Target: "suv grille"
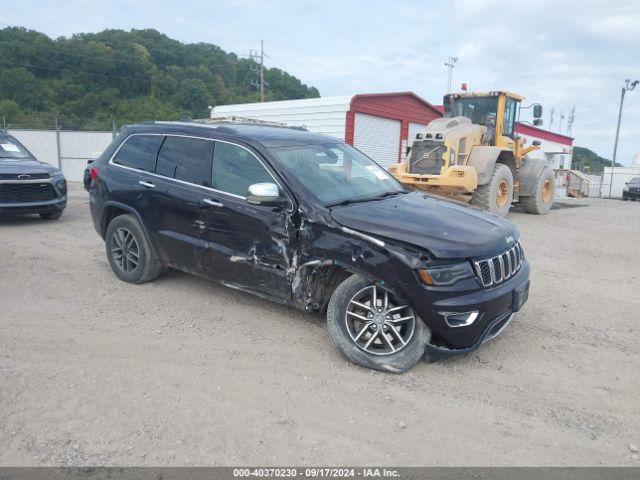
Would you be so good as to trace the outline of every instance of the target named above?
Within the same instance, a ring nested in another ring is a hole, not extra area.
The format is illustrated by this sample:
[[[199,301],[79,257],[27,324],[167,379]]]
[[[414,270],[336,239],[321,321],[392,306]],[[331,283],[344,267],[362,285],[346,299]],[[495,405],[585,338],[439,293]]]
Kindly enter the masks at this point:
[[[501,254],[487,259],[476,261],[474,263],[475,270],[483,286],[488,287],[501,283],[507,280],[518,272],[524,259],[524,252],[519,241],[515,246]]]
[[[47,173],[43,173],[21,174],[15,174],[0,174],[0,180],[22,180],[43,179],[47,179],[51,176]]]
[[[0,203],[26,203],[52,200],[56,198],[56,194],[51,184],[47,183],[28,183],[12,184],[0,184]]]

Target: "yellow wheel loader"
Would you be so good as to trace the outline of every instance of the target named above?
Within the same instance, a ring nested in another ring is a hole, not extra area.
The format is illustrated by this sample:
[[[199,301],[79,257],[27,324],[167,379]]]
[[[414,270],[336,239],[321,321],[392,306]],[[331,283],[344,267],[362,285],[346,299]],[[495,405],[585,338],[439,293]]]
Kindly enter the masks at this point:
[[[449,94],[444,97],[444,117],[433,120],[422,133],[418,134],[409,152],[403,162],[390,167],[391,173],[400,181],[415,188],[438,194],[455,196],[459,194],[469,196],[471,204],[505,217],[513,202],[519,202],[527,213],[544,214],[549,212],[553,202],[555,179],[553,170],[541,159],[527,158],[526,153],[539,149],[538,143],[525,147],[515,131],[516,121],[523,97],[509,92]],[[538,103],[533,107],[534,125],[541,125],[542,107]]]

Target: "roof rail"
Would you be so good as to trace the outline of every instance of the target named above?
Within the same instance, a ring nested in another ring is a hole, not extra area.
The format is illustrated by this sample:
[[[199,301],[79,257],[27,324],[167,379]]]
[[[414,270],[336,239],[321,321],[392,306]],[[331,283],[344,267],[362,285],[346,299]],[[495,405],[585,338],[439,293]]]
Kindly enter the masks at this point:
[[[224,122],[266,125],[284,127],[289,127],[286,123],[282,122],[268,121],[254,118],[237,116],[235,115],[231,115],[229,116],[213,117],[209,118],[196,120],[197,121],[205,123],[213,123]]]

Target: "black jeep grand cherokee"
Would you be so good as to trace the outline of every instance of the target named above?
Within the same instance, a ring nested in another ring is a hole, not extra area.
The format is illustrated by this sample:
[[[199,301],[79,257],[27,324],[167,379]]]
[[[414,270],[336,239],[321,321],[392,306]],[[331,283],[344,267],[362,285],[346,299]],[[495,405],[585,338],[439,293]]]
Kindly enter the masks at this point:
[[[115,274],[124,281],[138,284],[155,278],[168,266],[210,278],[229,286],[310,311],[327,311],[329,336],[338,349],[351,361],[368,367],[397,372],[409,369],[426,353],[430,358],[472,351],[501,332],[528,297],[529,269],[514,224],[488,213],[406,189],[381,167],[351,146],[330,137],[289,128],[229,123],[210,124],[157,122],[125,128],[103,155],[88,167],[91,211],[96,230],[105,239],[107,256]]]
[[[0,131],[0,213],[21,214],[37,213],[44,219],[59,219],[66,205],[67,197],[67,186],[65,178],[61,170],[48,164],[38,161],[33,154],[16,139],[4,131]]]

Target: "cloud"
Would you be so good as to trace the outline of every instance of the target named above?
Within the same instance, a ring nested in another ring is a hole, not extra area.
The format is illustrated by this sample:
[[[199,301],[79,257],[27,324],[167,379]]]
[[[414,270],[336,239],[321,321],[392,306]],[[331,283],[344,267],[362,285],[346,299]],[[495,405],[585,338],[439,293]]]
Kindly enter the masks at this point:
[[[113,28],[155,28],[184,42],[210,42],[241,55],[258,48],[264,38],[268,65],[287,70],[306,83],[317,87],[323,95],[340,95],[360,92],[412,90],[432,103],[440,103],[446,86],[448,69],[443,65],[449,55],[459,58],[453,73],[453,85],[467,82],[475,90],[506,89],[526,95],[526,102],[541,102],[545,107],[545,122],[551,109],[567,114],[575,105],[576,115],[573,131],[576,144],[594,149],[603,156],[611,156],[621,90],[625,78],[640,78],[640,3],[635,0],[584,1],[453,0],[440,2],[371,0],[367,1],[312,0],[303,3],[291,0],[219,0],[205,3],[187,0],[177,3],[166,0],[129,2],[39,1],[37,9],[27,2],[18,2],[5,12],[4,22],[35,28],[53,36]],[[618,160],[628,164],[636,151],[640,151],[640,92],[640,87],[626,97]]]

